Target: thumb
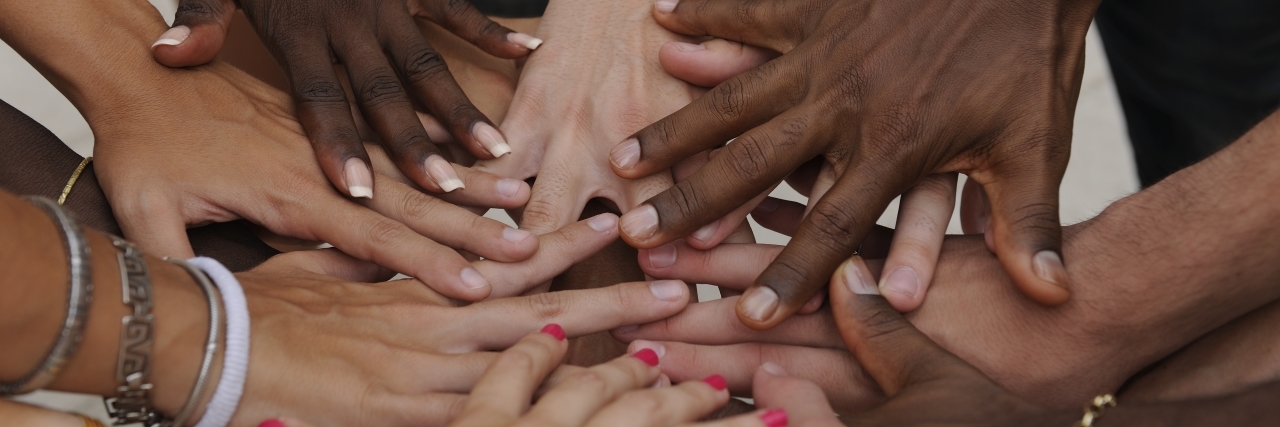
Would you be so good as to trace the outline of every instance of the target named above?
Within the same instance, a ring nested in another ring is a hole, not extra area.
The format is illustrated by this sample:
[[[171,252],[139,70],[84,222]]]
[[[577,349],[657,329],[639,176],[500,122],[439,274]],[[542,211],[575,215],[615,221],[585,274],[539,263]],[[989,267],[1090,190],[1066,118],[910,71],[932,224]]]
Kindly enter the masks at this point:
[[[1050,174],[1034,170],[1003,176],[991,183],[983,183],[990,205],[990,222],[992,229],[986,230],[995,242],[995,252],[1005,270],[1025,295],[1041,304],[1060,305],[1070,298],[1068,279],[1062,254],[1062,232],[1059,218],[1058,189],[1062,178],[1052,179]]]
[[[737,75],[761,65],[778,56],[777,52],[722,39],[712,39],[700,44],[694,44],[675,41],[664,44],[659,51],[659,60],[665,71],[679,79],[698,86],[713,87]]]
[[[158,62],[169,67],[186,67],[206,64],[216,58],[222,47],[236,10],[233,0],[180,0],[172,28],[162,34],[152,45],[153,55]]]

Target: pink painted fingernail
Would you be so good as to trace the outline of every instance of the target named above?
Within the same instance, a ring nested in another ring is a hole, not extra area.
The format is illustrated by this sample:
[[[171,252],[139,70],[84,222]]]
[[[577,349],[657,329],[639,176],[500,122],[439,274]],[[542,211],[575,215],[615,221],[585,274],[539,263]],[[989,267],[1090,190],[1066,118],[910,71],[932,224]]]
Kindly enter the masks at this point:
[[[623,170],[630,170],[637,164],[641,154],[639,144],[637,138],[631,138],[614,147],[611,151],[610,156],[611,160],[616,167]]]
[[[532,232],[508,227],[503,230],[503,239],[509,242],[518,244],[533,236]]]
[[[151,49],[162,45],[169,46],[175,46],[184,42],[190,36],[190,28],[184,25],[180,25],[169,29],[162,34],[151,46]]]
[[[647,250],[649,262],[652,268],[666,268],[672,266],[676,262],[678,254],[677,248],[672,244],[666,244],[655,248]]]
[[[496,190],[505,197],[515,197],[524,183],[521,181],[513,179],[500,179],[495,183]]]
[[[1063,287],[1067,276],[1064,265],[1061,258],[1056,252],[1049,250],[1045,250],[1037,253],[1033,259],[1033,269],[1036,275],[1041,279],[1057,286]]]
[[[271,419],[261,422],[257,427],[287,427],[281,420],[275,419]]]
[[[465,184],[461,181],[456,171],[450,163],[441,156],[437,155],[430,155],[425,162],[426,170],[428,174],[444,192],[448,193],[458,189],[465,188]]]
[[[856,294],[863,295],[881,295],[878,287],[866,276],[862,269],[858,264],[860,257],[854,256],[840,265],[835,274],[836,277],[844,281],[845,286],[851,291]]]
[[[716,233],[720,224],[720,220],[718,220],[704,226],[693,233],[691,237],[703,243],[709,243]]]
[[[516,32],[506,34],[508,41],[526,48],[530,50],[535,50],[543,44],[543,40],[524,33]]]
[[[658,366],[660,362],[658,354],[654,350],[650,349],[644,349],[630,355],[642,361],[648,365],[652,367]]]
[[[618,219],[615,215],[608,213],[604,213],[593,217],[587,220],[588,226],[599,232],[605,232],[617,229]]]
[[[885,278],[880,286],[881,289],[898,293],[914,299],[921,287],[919,279],[913,268],[904,266],[896,269]]]
[[[718,374],[715,374],[704,379],[703,381],[718,391],[722,391],[727,389],[727,383],[724,377]]]
[[[676,280],[659,280],[650,282],[650,289],[653,295],[660,300],[667,301],[676,301],[685,297],[685,292],[688,288],[684,282]]]
[[[652,205],[646,204],[625,214],[621,219],[621,227],[622,231],[635,240],[646,240],[653,236],[656,232],[658,227],[658,218],[656,210]]]
[[[487,281],[478,271],[473,268],[467,268],[461,271],[460,276],[463,283],[470,289],[480,289],[490,286]]]
[[[472,133],[481,144],[483,146],[496,158],[501,157],[511,152],[512,150],[500,132],[492,126],[484,122],[477,122],[473,127]]]
[[[543,327],[540,332],[550,335],[554,337],[558,340],[563,341],[567,338],[564,329],[560,325],[552,323],[554,324],[549,324]]]
[[[788,425],[789,421],[785,410],[781,409],[772,409],[761,414],[760,419],[767,427],[784,427]]]
[[[655,3],[655,8],[661,12],[666,13],[671,13],[675,9],[679,2],[675,0],[660,0]]]
[[[705,46],[701,44],[697,44],[681,42],[670,42],[674,47],[683,52],[697,51],[706,50]]]
[[[354,157],[348,159],[344,165],[344,178],[347,184],[350,197],[371,199],[373,197],[372,186],[373,179],[369,169],[362,159]]]
[[[772,316],[776,311],[779,301],[777,293],[767,286],[757,286],[747,291],[741,298],[739,303],[743,310],[743,314],[754,320],[762,322]]]

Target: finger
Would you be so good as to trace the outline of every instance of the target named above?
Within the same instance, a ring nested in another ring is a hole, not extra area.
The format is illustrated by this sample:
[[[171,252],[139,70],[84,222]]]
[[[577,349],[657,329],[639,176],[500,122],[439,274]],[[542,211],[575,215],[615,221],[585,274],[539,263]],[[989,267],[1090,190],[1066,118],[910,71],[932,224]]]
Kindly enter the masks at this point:
[[[634,179],[662,171],[699,152],[720,146],[744,133],[769,121],[801,101],[805,76],[796,75],[799,64],[794,64],[786,58],[779,58],[724,82],[676,112],[644,128],[611,149],[610,162],[614,172],[621,177]],[[713,162],[722,157],[728,157],[738,162],[740,156],[751,153],[738,152],[728,156],[722,153]],[[774,149],[770,148],[757,154],[773,154]],[[778,122],[769,128],[778,127],[786,122]],[[752,137],[776,136],[769,133]],[[802,152],[793,147],[789,153]],[[788,121],[796,121],[794,114]],[[768,158],[756,160],[763,163]],[[781,178],[768,183],[778,182]]]
[[[335,74],[328,49],[324,45],[306,44],[288,51],[276,52],[277,56],[285,58],[283,64],[290,79],[297,108],[298,119],[305,130],[316,154],[317,160],[329,181],[348,196],[355,198],[372,198],[374,185],[370,159],[359,137],[343,87]]]
[[[652,282],[634,282],[594,289],[550,292],[521,297],[502,298],[478,303],[459,310],[459,327],[471,331],[487,331],[472,338],[473,348],[480,349],[504,348],[529,331],[511,325],[555,323],[563,326],[568,336],[575,337],[608,330],[622,326],[646,323],[667,317],[678,312],[688,304],[688,286],[678,281],[656,281]]]
[[[1038,169],[1052,166],[1039,166],[1033,171],[1012,173],[988,183],[982,183],[990,201],[995,251],[1006,271],[1024,294],[1043,305],[1060,305],[1070,298],[1068,277],[1062,256],[1062,236],[1058,205],[1058,189],[1061,183],[1062,171],[1043,171]]]
[[[806,152],[817,135],[806,131],[812,116],[793,110],[775,118],[737,138],[701,169],[688,179],[678,183],[672,188],[650,199],[643,205],[627,213],[622,219],[623,238],[631,245],[640,248],[651,248],[689,234],[705,224],[724,216],[779,182],[792,170],[814,155]],[[703,123],[702,128],[710,128]]]
[[[514,262],[526,260],[535,254],[539,247],[539,239],[530,232],[513,228],[496,220],[477,215],[463,208],[423,193],[404,184],[387,179],[378,188],[377,197],[366,202],[371,209],[405,225],[415,232],[451,248],[459,249],[500,262]]]
[[[501,58],[514,59],[526,56],[542,44],[542,40],[510,29],[498,24],[491,20],[473,6],[471,2],[451,1],[437,1],[435,2],[419,2],[422,9],[419,14],[479,48],[487,53]]]
[[[464,394],[444,393],[427,393],[422,395],[408,396],[391,395],[384,398],[368,411],[391,419],[386,425],[399,426],[443,426],[458,418],[469,400],[469,396]],[[295,427],[286,423],[285,427]]]
[[[673,243],[650,249],[641,249],[638,254],[638,261],[643,271],[648,275],[656,278],[684,280],[691,283],[704,283],[736,290],[743,290],[750,286],[769,263],[773,261],[782,250],[782,246],[755,244],[723,244],[709,250],[699,250],[680,243]]]
[[[944,350],[912,325],[879,294],[879,290],[861,257],[855,256],[842,264],[831,280],[831,299],[835,321],[846,344],[860,364],[889,397],[910,384],[941,377],[947,372],[959,372],[958,368],[968,367],[962,361]]]
[[[806,209],[805,205],[791,201],[769,197],[762,201],[751,213],[752,218],[764,228],[792,237],[796,232],[803,218]]]
[[[558,172],[539,175],[534,182],[528,204],[521,210],[520,227],[540,235],[549,233],[571,224],[580,217],[586,201],[581,199],[580,189],[586,184],[578,182],[579,177],[569,174],[566,169],[552,168]]]
[[[877,179],[867,180],[856,178],[854,174],[846,173],[827,194],[818,199],[790,242],[744,294],[738,305],[739,318],[750,327],[761,329],[770,328],[796,311],[824,286],[838,265],[857,250],[875,226],[875,220],[894,197],[902,192],[902,176],[887,174]]]
[[[464,186],[456,191],[436,195],[441,199],[453,204],[472,207],[511,209],[518,208],[526,205],[531,195],[531,189],[528,184],[520,180],[504,178],[494,174],[480,171],[476,169],[455,165],[454,168]]]
[[[822,18],[821,10],[815,10],[814,3],[780,0],[767,0],[742,3],[734,1],[716,0],[688,0],[678,1],[666,0],[655,3],[653,16],[658,23],[669,30],[682,34],[696,36],[708,36],[737,41],[750,45],[764,47],[784,54],[806,37],[805,30],[811,28],[811,20]]]
[[[609,212],[567,226],[555,232],[538,236],[538,250],[528,260],[512,263],[502,263],[486,260],[474,262],[475,266],[491,283],[494,290],[490,297],[497,298],[518,295],[541,283],[548,281],[603,249],[617,239],[617,217]]]
[[[445,127],[458,143],[479,159],[491,159],[501,157],[512,151],[503,134],[472,103],[460,87],[449,70],[445,60],[426,40],[411,19],[405,19],[391,26],[387,46],[410,88],[431,114]],[[454,2],[464,4],[468,2]]]
[[[740,228],[747,216],[760,203],[776,188],[778,184],[774,184],[756,197],[719,219],[703,226],[695,231],[685,239],[690,246],[700,249],[709,249],[715,247]]]
[[[713,87],[731,78],[776,58],[779,54],[769,50],[722,39],[714,39],[698,44],[680,42],[669,42],[663,45],[659,52],[659,59],[665,71],[679,79],[698,86]]]
[[[371,283],[389,279],[394,273],[375,264],[356,259],[338,250],[330,248],[329,249],[307,250],[284,253],[273,257],[257,268],[256,271],[277,271],[283,274],[300,270],[333,277],[352,282]]]
[[[785,410],[751,410],[755,407],[746,407],[745,410],[749,413],[733,412],[740,414],[698,423],[682,424],[682,426],[689,427],[784,427],[788,425]],[[721,414],[713,414],[711,418],[716,418]],[[728,405],[733,405],[735,401],[731,400]]]
[[[215,59],[221,50],[236,10],[235,3],[231,0],[179,0],[172,27],[161,35],[151,46],[155,59],[160,63],[170,67],[188,67],[206,64]]]
[[[718,375],[713,375],[699,381],[687,381],[672,387],[654,388],[632,391],[624,395],[614,403],[603,408],[586,423],[586,427],[668,426],[695,421],[709,415],[728,401],[729,395],[724,378]]]
[[[546,377],[559,365],[567,350],[564,333],[559,325],[549,324],[540,331],[529,335],[502,353],[472,390],[462,414],[453,425],[457,427],[507,425],[525,413],[531,403],[534,392]]]
[[[929,175],[901,196],[896,230],[880,284],[881,292],[894,308],[902,312],[914,311],[923,302],[934,272],[946,233],[947,226],[953,213],[956,190],[956,173],[939,175]]]
[[[971,179],[966,179],[961,198],[960,219],[961,227],[964,234],[983,234],[986,230],[986,224],[990,216],[990,207],[985,193],[978,181]]]
[[[114,202],[112,208],[114,215],[118,220],[123,236],[133,242],[146,253],[156,256],[186,259],[194,256],[186,231],[186,224],[177,202],[171,202],[166,196],[149,194],[133,198],[125,198]]]
[[[691,304],[677,315],[650,323],[622,327],[613,330],[612,335],[620,341],[628,343],[635,340],[656,341],[674,341],[700,345],[727,345],[751,342],[823,348],[844,349],[844,345],[828,311],[821,311],[814,314],[793,316],[773,329],[758,332],[741,324],[734,314],[737,297],[729,297],[716,300]]]
[[[540,398],[537,405],[520,421],[526,425],[537,426],[581,426],[603,407],[628,392],[650,386],[658,379],[661,372],[657,367],[658,361],[656,353],[651,352],[640,356],[626,355],[578,372],[566,378]]]
[[[772,363],[765,363],[756,373],[753,380],[753,395],[758,407],[765,408],[776,408],[772,414],[763,415],[761,419],[774,422],[776,426],[789,424],[802,426],[830,424],[837,425],[835,412],[825,398],[823,391],[816,383],[788,375],[782,366]]]

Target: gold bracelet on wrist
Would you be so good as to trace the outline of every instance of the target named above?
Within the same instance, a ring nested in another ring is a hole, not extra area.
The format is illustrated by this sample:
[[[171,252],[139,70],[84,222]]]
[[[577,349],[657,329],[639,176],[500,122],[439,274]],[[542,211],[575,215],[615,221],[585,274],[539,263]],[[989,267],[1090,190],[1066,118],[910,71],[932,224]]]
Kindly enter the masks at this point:
[[[1084,414],[1082,419],[1075,427],[1092,427],[1095,421],[1101,418],[1104,412],[1108,409],[1116,406],[1117,402],[1113,395],[1110,393],[1096,396],[1084,409]]]
[[[57,205],[63,205],[65,202],[74,185],[83,171],[94,158],[90,156],[83,159],[74,171],[66,185],[64,187],[57,201]]]

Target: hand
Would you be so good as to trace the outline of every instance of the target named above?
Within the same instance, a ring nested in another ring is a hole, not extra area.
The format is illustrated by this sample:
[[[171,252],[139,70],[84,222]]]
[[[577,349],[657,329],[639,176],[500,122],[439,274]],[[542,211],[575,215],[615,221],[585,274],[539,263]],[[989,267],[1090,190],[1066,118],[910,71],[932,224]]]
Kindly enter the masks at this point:
[[[426,40],[413,19],[420,18],[440,25],[488,53],[503,58],[520,58],[536,48],[541,41],[498,25],[480,14],[469,2],[437,0],[311,1],[271,2],[256,0],[181,0],[173,27],[153,44],[156,60],[170,66],[183,67],[207,63],[218,55],[238,3],[289,76],[299,118],[307,132],[322,170],[332,183],[352,197],[372,197],[373,178],[369,171],[372,166],[359,137],[342,86],[331,64],[335,59],[344,65],[362,112],[397,166],[413,183],[436,192],[452,192],[463,185],[453,167],[447,162],[414,113],[414,102],[420,102],[462,146],[479,158],[495,158],[511,152],[502,134],[471,104],[450,73],[441,55]],[[410,85],[412,96],[406,93],[405,84]]]
[[[726,37],[783,53],[781,57],[724,83],[683,110],[644,129],[617,146],[612,163],[616,173],[631,179],[659,171],[682,159],[736,137],[723,154],[686,181],[623,218],[625,240],[638,247],[651,248],[681,236],[729,212],[819,155],[826,164],[830,184],[815,188],[813,206],[792,243],[746,294],[737,313],[744,323],[760,329],[775,326],[816,293],[839,262],[855,251],[889,202],[933,173],[963,172],[985,187],[993,205],[992,225],[1003,266],[1025,293],[1041,303],[1060,304],[1069,298],[1057,214],[1057,189],[1067,162],[1072,113],[1078,91],[1085,32],[1095,3],[1030,5],[1012,9],[990,2],[952,8],[925,2],[881,2],[873,0],[770,2],[739,5],[730,1],[659,2],[654,15],[661,25],[683,34]],[[971,29],[956,35],[955,28]]]
[[[467,394],[480,382],[483,373],[500,355],[488,351],[505,349],[546,323],[559,323],[568,336],[579,336],[619,326],[655,320],[679,312],[688,302],[687,286],[681,282],[628,283],[599,289],[560,292],[494,300],[457,308],[446,298],[410,279],[370,285],[363,282],[378,278],[379,269],[335,251],[293,253],[280,256],[252,271],[238,275],[247,297],[252,323],[249,381],[232,424],[251,426],[264,419],[283,416],[324,421],[325,425],[445,425],[465,407]],[[319,335],[305,331],[326,331]]]

